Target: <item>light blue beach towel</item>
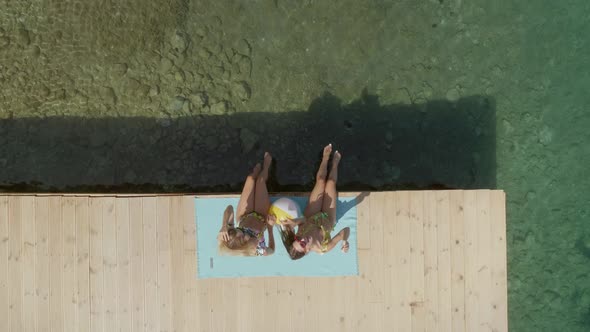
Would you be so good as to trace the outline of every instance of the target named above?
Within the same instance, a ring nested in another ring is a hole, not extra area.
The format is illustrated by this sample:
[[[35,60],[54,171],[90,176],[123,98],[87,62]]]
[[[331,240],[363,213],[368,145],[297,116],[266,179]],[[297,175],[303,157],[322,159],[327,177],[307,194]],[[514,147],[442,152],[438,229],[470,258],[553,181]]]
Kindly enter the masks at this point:
[[[275,251],[273,255],[261,257],[250,257],[218,255],[217,235],[219,231],[224,210],[228,205],[232,205],[236,210],[239,198],[220,198],[203,196],[195,198],[197,231],[197,252],[198,278],[244,277],[267,276],[335,276],[358,275],[357,250],[357,224],[356,201],[354,197],[339,197],[337,205],[337,216],[338,222],[332,234],[333,236],[344,227],[350,227],[349,248],[348,253],[343,253],[340,249],[340,243],[331,251],[323,255],[311,253],[298,260],[291,260],[281,240],[279,230],[274,226]],[[303,211],[308,201],[307,197],[287,197],[297,202]],[[271,197],[272,202],[281,197]]]

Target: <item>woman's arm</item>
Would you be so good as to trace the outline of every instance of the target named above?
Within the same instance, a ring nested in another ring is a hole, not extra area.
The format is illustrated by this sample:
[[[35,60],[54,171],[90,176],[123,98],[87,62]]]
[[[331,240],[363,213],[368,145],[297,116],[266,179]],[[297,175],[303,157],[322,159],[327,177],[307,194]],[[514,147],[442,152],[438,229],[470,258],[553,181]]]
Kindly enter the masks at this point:
[[[331,251],[336,245],[339,241],[343,240],[342,251],[346,253],[348,250],[348,240],[347,242],[350,232],[350,230],[348,226],[337,233],[337,235],[331,239],[329,243],[327,245],[327,249],[324,251],[322,251],[320,247],[319,253],[320,252],[327,252]]]
[[[228,229],[234,227],[234,219],[233,206],[229,205],[228,205],[224,212],[223,219],[222,217],[221,227],[218,235],[218,239],[225,241],[229,241],[229,238]]]
[[[287,219],[285,220],[285,224],[295,226],[297,226],[305,222],[306,220],[306,218],[305,217],[301,217],[299,218],[291,219]]]
[[[275,249],[275,243],[274,239],[273,226],[268,226],[268,230],[269,236],[268,234],[269,244],[266,251],[266,255],[271,255],[274,253]]]

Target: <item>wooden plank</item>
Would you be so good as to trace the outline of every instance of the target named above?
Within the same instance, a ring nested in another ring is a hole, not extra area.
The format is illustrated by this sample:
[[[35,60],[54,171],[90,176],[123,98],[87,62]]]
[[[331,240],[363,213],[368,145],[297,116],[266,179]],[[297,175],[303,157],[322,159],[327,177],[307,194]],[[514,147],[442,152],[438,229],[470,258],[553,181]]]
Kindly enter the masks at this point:
[[[412,331],[425,331],[426,326],[425,321],[424,292],[425,281],[424,268],[424,228],[423,224],[424,220],[424,193],[420,191],[413,191],[410,194],[410,281],[411,279],[410,288],[410,298]]]
[[[183,261],[184,267],[184,283],[185,287],[184,298],[184,307],[186,311],[186,315],[184,331],[191,331],[198,325],[199,315],[197,293],[197,285],[196,244],[196,227],[195,204],[193,197],[182,197],[182,219],[184,224],[183,228],[184,240],[184,257]],[[235,314],[229,319],[227,313],[224,320],[226,327],[229,320],[235,318]],[[234,291],[234,296],[223,298],[228,302],[235,302],[227,300],[235,296],[235,288]],[[222,287],[226,286],[226,282],[222,282]],[[228,331],[234,329],[227,329]]]
[[[184,297],[183,293],[185,288],[184,281],[184,271],[183,267],[184,249],[184,242],[182,214],[183,201],[181,197],[172,197],[170,209],[170,236],[171,258],[171,279],[173,287],[172,290],[172,316],[173,328],[180,332],[184,326],[184,319],[185,319],[183,303],[184,303]]]
[[[305,285],[304,278],[300,277],[293,277],[288,280],[291,289],[290,298],[292,305],[290,312],[290,316],[289,325],[292,331],[300,331],[301,322],[305,319],[304,313],[305,311],[304,307]]]
[[[349,310],[349,304],[346,303],[348,296],[346,292],[355,286],[353,278],[349,277],[337,277],[332,279],[334,294],[328,306],[331,311],[331,315],[334,320],[333,326],[339,331],[346,331],[347,325],[348,323],[346,317],[347,310]],[[381,307],[381,312],[383,312],[383,303],[375,303]],[[383,325],[383,319],[380,324]]]
[[[131,291],[130,240],[129,202],[129,198],[116,198],[115,203],[115,213],[117,240],[117,267],[117,314],[119,325],[119,331],[132,331],[131,310]]]
[[[370,193],[369,197],[365,197],[357,206],[357,247],[360,249],[371,249],[371,230],[370,232],[371,220],[369,215],[370,213],[370,202],[373,198],[374,193]]]
[[[157,237],[157,198],[153,197],[144,197],[142,200],[143,226],[144,261],[145,293],[145,331],[159,331],[159,326],[158,279],[158,260]]]
[[[10,331],[22,331],[24,327],[23,324],[22,297],[22,250],[21,246],[22,236],[22,211],[21,207],[22,197],[9,197],[9,251],[8,260],[9,282],[9,311]]]
[[[103,233],[103,256],[104,278],[104,295],[103,299],[104,309],[104,331],[118,331],[117,302],[118,275],[117,256],[117,238],[116,229],[115,206],[115,197],[103,197],[102,215]]]
[[[318,278],[304,278],[304,323],[302,324],[303,330],[307,331],[312,330],[321,324],[321,320],[320,313],[321,309],[318,304],[318,300],[321,295],[319,294],[318,289],[319,291]]]
[[[180,199],[182,203],[181,218],[183,222],[183,233],[184,237],[183,242],[184,246],[184,250],[189,251],[196,251],[196,225],[195,206],[194,197],[181,197]],[[193,275],[196,279],[196,269]]]
[[[426,191],[424,194],[424,218],[423,222],[424,242],[424,294],[425,300],[424,304],[425,312],[425,331],[438,331],[438,322],[439,318],[438,313],[438,231],[437,214],[436,193],[433,191]]]
[[[262,310],[259,321],[254,325],[257,330],[262,330],[266,329],[271,326],[276,319],[276,314],[274,308],[276,308],[277,294],[278,294],[277,289],[278,284],[276,278],[257,278],[257,282],[258,281],[262,283],[263,291],[261,295],[263,302]]]
[[[491,194],[491,213],[490,217],[491,225],[491,232],[492,250],[493,256],[491,272],[492,282],[492,332],[500,331],[504,332],[508,331],[507,294],[507,276],[506,217],[505,194],[503,191],[493,191]]]
[[[256,298],[252,299],[253,307],[256,313],[256,308],[261,308],[262,313],[261,314],[262,319],[258,319],[254,318],[250,323],[250,328],[254,331],[259,331],[265,329],[268,312],[264,313],[263,312],[268,310],[268,302],[269,302],[267,294],[268,293],[267,286],[265,278],[252,278],[253,291],[257,296]],[[214,320],[214,315],[211,319]]]
[[[35,220],[35,205],[34,196],[21,196],[22,222],[22,253],[23,259],[22,263],[23,269],[23,315],[24,331],[36,331],[36,326],[35,318],[36,314],[35,281],[36,277],[35,270],[36,243]]]
[[[215,326],[215,322],[211,318],[210,292],[214,279],[204,279],[199,281],[199,287],[197,288],[198,300],[198,309],[200,318],[198,323],[199,331],[211,331],[212,326]],[[249,284],[248,278],[237,278],[240,285],[235,292],[237,292],[237,297],[236,302],[241,304],[240,310],[231,311],[232,306],[230,305],[228,309],[228,312],[236,315],[242,329],[248,324],[248,320],[253,318],[247,316],[247,313],[253,312],[253,308],[248,305],[252,298],[245,296],[252,290]],[[228,293],[231,290],[227,290]]]
[[[374,236],[372,233],[370,220],[372,220],[371,204],[378,198],[375,192],[367,199],[365,199],[357,205],[357,215],[358,219],[357,224],[357,238],[359,273],[360,277],[355,284],[355,288],[364,290],[357,293],[358,296],[357,301],[364,303],[368,303],[371,298],[376,298],[375,293],[379,291],[373,285],[374,266],[372,263],[373,256],[371,250],[371,240]],[[304,279],[304,319],[309,320],[309,312],[313,313],[315,321],[321,321],[316,312],[316,306],[309,308],[307,303],[310,299],[308,292],[312,289],[317,289],[317,282],[313,282],[312,280]],[[366,314],[361,315],[357,312],[352,323],[357,329],[367,329],[369,324]],[[314,300],[313,304],[316,304]]]
[[[78,294],[76,275],[77,265],[76,242],[76,212],[75,199],[72,197],[63,197],[61,201],[62,215],[62,236],[63,258],[62,264],[63,268],[62,272],[63,274],[62,284],[63,300],[62,298],[64,331],[80,331],[77,319],[77,292]]]
[[[395,228],[396,198],[395,193],[386,191],[384,200],[386,204],[380,208],[384,210],[384,215],[388,217],[383,220],[383,231],[382,236],[383,248],[382,252],[383,258],[383,278],[384,282],[383,305],[384,326],[392,328],[395,326],[399,313],[398,309],[399,305],[399,298],[395,298],[399,295],[398,275],[395,269],[397,266],[397,257],[395,251],[395,244],[397,240],[397,236]],[[345,297],[347,302],[355,302],[357,299],[348,295]],[[357,327],[347,324],[345,329],[352,330]],[[354,311],[347,314],[354,316]]]
[[[464,208],[463,191],[457,190],[450,192],[450,216],[451,254],[451,291],[452,321],[452,330],[460,332],[465,330],[465,278],[464,239]]]
[[[384,326],[384,309],[382,303],[370,303],[364,308],[366,312],[367,320],[369,322],[367,331],[384,331],[391,326]]]
[[[159,319],[160,331],[165,332],[172,331],[172,322],[171,318],[172,314],[171,308],[172,290],[170,265],[171,267],[170,248],[170,234],[169,230],[170,210],[170,197],[157,197],[157,239],[158,261],[158,281]]]
[[[339,289],[341,278],[339,277],[326,277],[324,278],[317,278],[318,294],[317,303],[318,307],[322,308],[320,311],[321,326],[330,327],[337,329],[341,328],[344,322],[340,320],[341,314],[345,310],[343,300],[343,295],[340,288]],[[273,300],[275,303],[277,294],[276,292],[267,298],[270,304],[268,307],[270,309],[274,307]],[[375,329],[375,325],[382,323],[382,319],[380,322],[371,322],[372,330],[382,330],[380,329]],[[371,303],[382,307],[382,302],[375,302]],[[275,288],[271,288],[271,290],[276,290],[276,286]],[[275,317],[268,317],[268,319],[272,319]]]
[[[368,296],[367,301],[370,303],[383,303],[384,276],[383,265],[384,261],[383,254],[383,224],[386,217],[384,207],[387,205],[385,193],[373,193],[369,202],[370,211],[365,212],[365,216],[369,218],[370,222],[370,241],[371,243],[370,250],[366,252],[369,253],[370,257],[363,257],[368,264],[367,268],[366,279],[368,286],[363,293]],[[333,250],[340,250],[338,247]]]
[[[225,319],[227,311],[224,306],[226,301],[225,299],[229,300],[231,291],[229,290],[224,290],[222,280],[211,280],[208,284],[208,299],[206,307],[209,311],[209,321],[210,325],[206,327],[206,330],[215,331],[226,331],[227,327],[225,323]],[[251,324],[254,320],[250,321],[246,321],[242,322],[242,328],[245,330],[249,330],[258,331]],[[263,320],[264,307],[258,307],[259,311],[257,313],[258,315],[255,320],[259,322]],[[257,293],[258,297],[262,297],[264,293]],[[240,304],[244,305],[249,302],[241,302]]]
[[[64,329],[63,312],[64,312],[63,303],[63,275],[62,271],[63,261],[63,241],[62,212],[61,197],[51,197],[49,200],[49,241],[50,263],[49,273],[50,285],[49,301],[50,309],[50,324],[51,330],[60,331]]]
[[[132,309],[131,313],[132,321],[132,331],[144,331],[145,321],[144,310],[145,306],[144,295],[145,282],[144,275],[144,246],[142,202],[142,198],[129,198],[129,205],[130,240],[131,260],[131,297]]]
[[[292,279],[289,277],[281,277],[277,282],[277,296],[275,305],[276,311],[275,309],[274,319],[271,321],[274,323],[270,328],[275,331],[281,331],[285,332],[291,330],[290,321],[290,311],[286,308],[292,308],[292,303],[290,302],[291,296],[291,288],[287,280]],[[232,324],[227,324],[228,329],[236,330],[238,326],[237,320],[232,322]],[[224,289],[230,285],[224,283]]]
[[[492,254],[491,249],[491,228],[489,216],[490,208],[490,194],[489,190],[479,190],[476,192],[477,204],[478,233],[478,258],[479,262],[478,271],[478,287],[480,291],[479,306],[479,331],[491,331],[492,323],[492,295],[491,290],[492,286],[491,273]]]
[[[356,318],[358,315],[358,299],[359,289],[358,284],[359,277],[355,276],[348,276],[343,278],[344,280],[345,287],[342,291],[343,295],[343,302],[345,303],[343,315],[344,324],[343,331],[358,331],[358,327]],[[391,304],[387,302],[388,298],[388,294],[387,290],[384,290],[384,305],[385,307],[389,306],[390,310],[387,315],[392,316]],[[394,318],[389,318],[382,323],[389,329],[393,326]],[[293,331],[297,331],[297,323],[296,320],[293,324]]]
[[[0,270],[0,331],[9,331],[9,257],[8,259],[9,251],[9,196],[0,196],[0,264],[5,267]]]
[[[449,199],[449,191],[441,191],[436,193],[437,215],[438,226],[437,230],[438,262],[438,312],[439,316],[438,331],[451,331],[452,327],[451,304],[451,266],[450,243],[450,222]]]
[[[90,331],[91,326],[90,319],[90,244],[90,227],[89,202],[87,197],[78,197],[75,199],[76,227],[76,240],[77,262],[77,276],[78,306],[77,310],[79,331]]]
[[[2,299],[8,320],[0,321],[8,329],[18,323],[20,330],[36,328],[39,332],[57,326],[59,330],[128,330],[134,331],[146,329],[168,331],[194,329],[204,330],[269,329],[287,331],[304,329],[309,319],[319,327],[347,330],[482,330],[507,331],[507,317],[505,215],[504,194],[500,192],[407,192],[374,194],[366,200],[368,214],[363,217],[382,224],[368,225],[368,249],[360,249],[362,271],[368,272],[364,281],[357,277],[310,280],[306,278],[250,278],[196,281],[196,250],[194,214],[191,197],[139,198],[139,227],[120,221],[118,198],[116,203],[114,224],[109,225],[108,198],[98,197],[93,198],[68,196],[61,204],[61,197],[38,197],[31,208],[26,208],[27,195],[6,197],[4,210],[0,195],[0,241],[0,264],[4,256],[9,266],[0,277],[0,297],[4,275],[6,296],[0,299],[0,319],[2,315]],[[137,316],[130,311],[125,325],[125,297],[131,311],[136,311],[132,305],[140,297],[141,325],[135,324]],[[141,243],[140,260],[134,259],[142,274],[133,273],[133,243]],[[113,267],[108,255],[115,258],[115,288],[108,286],[108,269]],[[114,319],[107,318],[108,294],[114,294]],[[9,316],[16,308],[9,308],[18,293],[20,310],[16,320]],[[381,275],[382,289],[370,284],[377,274]],[[88,204],[99,206],[98,224]],[[35,289],[31,311],[26,294]],[[26,253],[30,243],[35,244],[32,259]],[[423,259],[423,276],[420,282],[420,258]],[[12,251],[18,252],[18,262],[13,262]],[[113,244],[108,241],[109,233],[115,233]],[[134,293],[133,283],[139,285],[141,292]],[[422,295],[423,313],[417,312]],[[12,219],[13,214],[18,217],[16,230]],[[122,270],[126,258],[128,262],[127,273]],[[447,318],[438,315],[449,308]],[[78,301],[72,312],[71,299]],[[139,231],[140,241],[131,239]],[[32,311],[34,320],[24,319]],[[422,194],[424,209],[420,210],[420,198]],[[18,212],[12,211],[11,204],[19,207]],[[71,268],[72,254],[77,265]],[[177,200],[172,210],[169,200]],[[16,246],[12,239],[15,233],[18,237]],[[13,267],[20,268],[17,279]],[[282,306],[290,309],[276,313]],[[140,283],[135,282],[134,276],[140,276]],[[375,259],[381,260],[383,264],[374,264]],[[418,248],[425,250],[422,258]],[[57,308],[49,305],[57,302]]]
[[[91,332],[102,332],[104,320],[103,291],[104,268],[103,267],[103,236],[102,213],[102,207],[103,203],[101,199],[92,197],[89,201],[89,218],[90,240],[89,275],[91,326]]]
[[[35,304],[36,315],[37,331],[50,331],[49,306],[50,282],[49,278],[50,264],[51,264],[49,246],[49,202],[50,198],[45,197],[36,198],[35,207],[36,248],[36,267],[35,271],[36,277],[36,306]]]
[[[409,211],[410,207],[409,196],[409,192],[396,192],[395,197],[395,204],[396,210],[394,215],[396,240],[394,245],[395,265],[394,267],[395,275],[394,279],[398,286],[394,294],[397,302],[396,315],[397,318],[394,326],[394,330],[399,331],[411,331],[411,293],[410,289],[411,285],[410,264],[410,220]]]
[[[226,315],[224,321],[224,326],[226,331],[239,331],[242,326],[238,318],[237,311],[242,309],[241,303],[238,303],[236,296],[239,288],[239,278],[224,278],[222,281],[222,288],[223,298],[225,299],[224,304]],[[197,306],[194,310],[200,314],[202,309],[198,307],[198,298],[196,298]],[[279,301],[276,306],[277,310],[277,315],[285,310],[280,310]],[[289,318],[287,317],[283,324],[287,325]],[[202,287],[200,281],[198,287]],[[197,324],[199,324],[201,320],[197,320]],[[194,290],[198,292],[198,289]],[[233,301],[228,299],[234,299]]]
[[[478,226],[476,204],[477,200],[475,191],[464,191],[464,234],[465,238],[464,242],[465,276],[465,331],[475,331],[479,330],[479,303],[478,280]]]

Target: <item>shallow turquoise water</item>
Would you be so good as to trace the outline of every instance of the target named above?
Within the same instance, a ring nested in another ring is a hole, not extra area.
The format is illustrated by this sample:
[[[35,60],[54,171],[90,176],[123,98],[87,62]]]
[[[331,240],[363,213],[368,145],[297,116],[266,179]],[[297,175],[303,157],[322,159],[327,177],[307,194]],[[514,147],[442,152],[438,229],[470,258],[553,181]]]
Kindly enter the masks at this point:
[[[313,163],[293,155],[305,153],[334,136],[358,159],[349,161],[349,188],[382,188],[423,187],[436,183],[451,187],[496,187],[508,192],[509,324],[513,331],[590,331],[590,171],[590,93],[590,2],[584,0],[550,1],[477,0],[385,1],[165,1],[110,1],[10,3],[0,9],[0,95],[2,188],[15,190],[14,184],[25,184],[34,190],[79,190],[88,186],[150,185],[147,190],[171,191],[178,187],[233,191],[245,171],[237,166],[251,162],[267,140],[283,163],[302,172],[278,173],[280,181],[305,187],[312,178]],[[463,122],[443,116],[428,118],[435,110],[463,110],[469,119]],[[230,158],[233,171],[218,177],[220,165]],[[309,125],[314,119],[336,124],[326,129]],[[472,142],[465,151],[452,146],[459,140]],[[428,154],[416,153],[416,141]],[[435,165],[440,172],[427,172]]]

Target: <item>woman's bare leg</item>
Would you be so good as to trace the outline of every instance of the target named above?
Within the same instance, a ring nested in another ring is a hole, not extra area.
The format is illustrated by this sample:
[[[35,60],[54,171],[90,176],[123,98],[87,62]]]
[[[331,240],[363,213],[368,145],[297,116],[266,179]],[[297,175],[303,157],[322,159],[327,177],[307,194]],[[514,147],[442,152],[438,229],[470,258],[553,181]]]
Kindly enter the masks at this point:
[[[254,210],[255,202],[255,184],[261,170],[261,166],[259,162],[253,169],[251,174],[248,175],[245,182],[239,201],[237,208],[237,212],[236,216],[238,221],[243,217],[243,215]]]
[[[268,178],[269,170],[270,166],[271,168],[272,159],[271,155],[267,152],[265,152],[263,166],[261,173],[256,181],[255,192],[254,211],[262,215],[266,216],[270,207],[270,201],[266,184]]]
[[[331,152],[332,152],[332,145],[330,144],[324,147],[323,153],[322,160],[318,170],[316,174],[316,181],[314,187],[311,192],[309,197],[309,201],[307,206],[304,212],[304,217],[309,217],[321,211],[324,198],[324,192],[326,184],[327,171],[327,167]]]
[[[332,167],[326,183],[325,191],[325,195],[322,207],[322,211],[327,213],[331,222],[336,223],[336,207],[338,192],[337,194],[336,186],[338,174],[338,167],[341,157],[341,155],[337,150],[334,154]]]

